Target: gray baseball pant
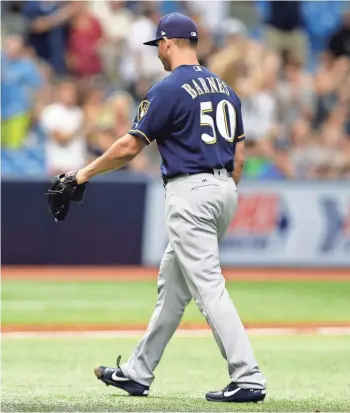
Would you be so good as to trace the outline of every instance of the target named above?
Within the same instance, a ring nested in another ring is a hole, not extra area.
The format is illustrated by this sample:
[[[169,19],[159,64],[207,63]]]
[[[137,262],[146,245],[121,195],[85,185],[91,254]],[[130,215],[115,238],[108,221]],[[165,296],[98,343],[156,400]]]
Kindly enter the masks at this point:
[[[158,299],[146,333],[137,346],[129,360],[121,368],[126,376],[139,383],[150,386],[154,379],[154,371],[160,360],[165,348],[181,321],[185,308],[193,298],[211,328],[222,355],[227,360],[229,374],[232,381],[243,388],[264,389],[266,384],[265,379],[260,371],[243,325],[225,287],[225,281],[220,268],[218,243],[225,233],[233,218],[237,205],[237,190],[233,179],[227,176],[226,170],[221,170],[211,174],[203,174],[182,176],[169,181],[166,187],[166,220],[169,242],[160,266],[158,281]]]

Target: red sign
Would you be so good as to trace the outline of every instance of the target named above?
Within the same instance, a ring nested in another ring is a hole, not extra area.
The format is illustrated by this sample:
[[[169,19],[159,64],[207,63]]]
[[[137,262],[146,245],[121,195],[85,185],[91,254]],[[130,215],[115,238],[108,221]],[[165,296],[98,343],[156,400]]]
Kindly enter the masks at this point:
[[[270,233],[275,230],[279,212],[280,198],[278,194],[254,194],[252,195],[244,195],[239,198],[238,206],[236,214],[229,228],[229,232],[244,232],[252,235],[256,235]]]

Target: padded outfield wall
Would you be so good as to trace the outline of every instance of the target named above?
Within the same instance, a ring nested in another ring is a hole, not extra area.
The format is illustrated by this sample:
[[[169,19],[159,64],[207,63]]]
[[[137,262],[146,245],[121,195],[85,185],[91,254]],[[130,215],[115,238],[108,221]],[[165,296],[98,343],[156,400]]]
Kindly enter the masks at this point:
[[[2,265],[136,265],[158,266],[167,243],[164,215],[164,190],[160,179],[150,180],[142,176],[136,176],[121,172],[109,177],[97,179],[90,183],[84,201],[81,205],[73,205],[66,221],[55,224],[49,214],[44,193],[48,186],[48,181],[18,180],[6,180],[2,184]],[[337,267],[350,268],[350,182],[242,182],[239,192],[240,200],[237,214],[220,246],[221,259],[224,266],[255,267],[261,266],[296,267]]]

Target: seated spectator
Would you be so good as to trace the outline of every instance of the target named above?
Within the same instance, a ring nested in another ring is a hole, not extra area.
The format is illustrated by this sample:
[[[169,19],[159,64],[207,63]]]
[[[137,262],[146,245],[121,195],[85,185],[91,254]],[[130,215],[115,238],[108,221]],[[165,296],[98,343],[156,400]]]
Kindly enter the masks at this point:
[[[341,125],[344,123],[344,114],[339,111],[334,111],[331,115],[319,134],[311,131],[307,121],[300,121],[295,124],[292,130],[292,139],[293,147],[291,151],[291,160],[293,167],[295,177],[301,179],[335,179],[339,178],[341,168],[343,164],[343,158],[342,154],[344,142],[344,136]]]
[[[104,117],[104,111],[105,99],[104,92],[98,88],[92,88],[86,92],[83,101],[84,122],[85,122],[87,144],[90,161],[103,154],[104,151],[108,149],[115,140],[115,138],[113,131],[113,123],[112,119]]]
[[[340,105],[338,105],[330,114],[323,126],[320,132],[320,140],[318,143],[320,151],[322,147],[323,162],[316,166],[322,166],[321,171],[315,168],[314,173],[316,174],[316,178],[320,179],[324,178],[337,179],[341,178],[342,168],[346,160],[349,155],[347,141],[347,135],[346,124],[348,117],[348,108]],[[327,176],[323,176],[323,175],[326,170],[328,174]]]
[[[126,92],[118,92],[106,102],[107,104],[111,104],[114,112],[114,129],[117,137],[121,137],[129,131],[132,125],[136,112],[133,100],[130,94]]]
[[[28,39],[29,43],[33,48],[39,57],[47,61],[53,67],[55,72],[59,74],[66,74],[65,53],[68,40],[69,30],[69,22],[82,5],[78,2],[56,1],[25,1],[23,8],[23,13],[27,20],[29,27],[29,34]]]
[[[315,87],[317,99],[316,106],[316,114],[313,122],[315,127],[318,128],[327,118],[329,114],[336,106],[340,98],[344,98],[348,89],[350,78],[349,72],[350,68],[350,63],[349,59],[342,57],[335,60],[329,60],[326,54],[315,76]],[[349,103],[349,99],[345,98],[345,103]]]
[[[251,179],[256,179],[260,177],[266,167],[271,164],[270,160],[266,155],[261,152],[261,147],[257,141],[253,140],[246,140],[246,158],[244,170],[244,177]]]
[[[88,130],[90,130],[103,123],[103,109],[105,98],[105,94],[103,89],[97,87],[93,87],[83,91],[83,95],[82,99],[83,103],[82,107],[84,114],[85,124]],[[112,126],[110,124],[106,126]]]
[[[73,18],[71,23],[71,27],[68,45],[67,58],[67,62],[70,73],[80,77],[89,77],[101,74],[102,70],[102,65],[99,50],[103,42],[103,33],[99,22],[90,12],[86,4],[84,2],[83,5]]]
[[[272,163],[266,168],[261,175],[261,178],[280,179],[295,179],[295,171],[291,162],[290,161],[290,143],[285,139],[280,139],[273,142],[274,147],[274,151],[273,156],[271,159]]]
[[[152,82],[151,79],[140,76],[137,80],[129,89],[130,94],[131,93],[133,97],[136,102],[141,102],[144,98],[149,90],[152,86]]]
[[[134,112],[132,96],[126,92],[116,92],[104,102],[103,95],[100,90],[92,90],[87,96],[83,107],[85,115],[85,123],[88,132],[87,135],[90,155],[95,156],[99,156],[110,147],[113,142],[128,132],[132,124],[132,115]]]
[[[292,169],[294,178],[299,179],[307,179],[309,175],[309,171],[311,164],[312,160],[313,144],[314,146],[313,138],[313,134],[311,130],[310,125],[305,119],[298,119],[293,125],[289,136],[290,148],[290,165],[287,165],[288,168]]]
[[[301,63],[297,60],[292,58],[287,60],[283,69],[282,77],[278,82],[275,92],[277,97],[278,113],[279,122],[283,124],[287,131],[298,119],[303,118],[310,120],[313,118],[316,106],[316,98],[312,78],[303,71]]]
[[[328,49],[332,56],[336,58],[342,56],[346,56],[350,59],[350,10],[344,16],[342,26],[338,28],[338,30],[331,36],[329,40]]]
[[[47,170],[52,176],[61,173],[71,170],[79,169],[86,163],[87,157],[85,134],[84,118],[82,110],[77,105],[78,98],[76,84],[70,81],[62,81],[57,88],[55,102],[45,108],[42,112],[40,118],[40,123],[47,136],[46,145],[46,154]]]
[[[42,84],[42,77],[35,62],[26,57],[23,45],[23,39],[17,35],[9,35],[5,40],[4,52],[1,57],[2,74],[1,75],[1,123],[2,145],[8,148],[16,149],[22,146],[26,138],[29,128],[31,120],[31,116],[37,94]]]

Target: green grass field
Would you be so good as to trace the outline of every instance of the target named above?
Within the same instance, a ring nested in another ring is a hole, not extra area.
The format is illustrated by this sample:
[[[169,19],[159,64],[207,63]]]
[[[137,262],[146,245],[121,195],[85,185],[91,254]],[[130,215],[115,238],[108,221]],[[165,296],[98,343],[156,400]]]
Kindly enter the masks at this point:
[[[350,411],[350,336],[331,337],[295,336],[291,337],[253,337],[252,342],[262,369],[268,379],[268,396],[265,402],[257,405],[237,405],[205,402],[204,395],[206,391],[223,387],[228,381],[225,363],[221,357],[212,338],[186,338],[174,337],[156,371],[156,378],[149,397],[140,399],[126,396],[119,390],[104,385],[93,376],[93,366],[102,363],[113,365],[117,354],[123,354],[124,358],[129,356],[135,344],[135,339],[25,339],[21,340],[3,339],[2,411],[57,411],[61,412],[76,411],[100,412],[105,411],[179,411],[185,412],[218,411],[273,411],[277,412],[298,411]]]
[[[154,307],[157,291],[155,282],[68,282],[2,280],[2,325],[45,324],[114,324],[127,325],[147,323]],[[227,282],[227,288],[243,320],[248,323],[291,322],[350,322],[350,282],[280,282]],[[184,321],[198,323],[204,319],[192,301],[185,313]]]
[[[306,412],[325,411],[350,412],[350,336],[328,336],[293,335],[289,336],[252,336],[252,343],[261,367],[268,380],[268,396],[265,402],[257,405],[237,405],[205,402],[205,391],[224,387],[229,381],[225,364],[212,337],[174,337],[156,371],[156,378],[149,397],[141,399],[133,398],[96,380],[92,369],[99,364],[114,365],[117,354],[122,354],[126,360],[138,340],[134,338],[12,338],[4,335],[2,343],[2,411],[72,412],[83,411],[96,412],[109,411],[113,412],[170,411],[196,412],[207,411],[267,411],[284,412],[291,411]],[[77,282],[27,281],[4,279],[2,283],[2,323],[3,327],[32,325],[56,327],[60,325],[116,325],[127,326],[147,323],[156,299],[156,282]],[[350,323],[350,282],[279,282],[228,282],[227,287],[244,321],[248,323],[313,323]],[[186,311],[184,321],[198,323],[205,321],[192,303]]]

